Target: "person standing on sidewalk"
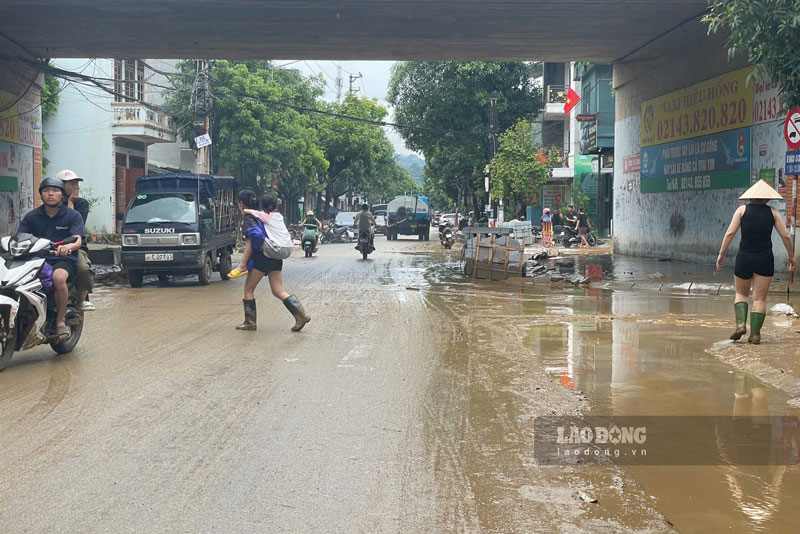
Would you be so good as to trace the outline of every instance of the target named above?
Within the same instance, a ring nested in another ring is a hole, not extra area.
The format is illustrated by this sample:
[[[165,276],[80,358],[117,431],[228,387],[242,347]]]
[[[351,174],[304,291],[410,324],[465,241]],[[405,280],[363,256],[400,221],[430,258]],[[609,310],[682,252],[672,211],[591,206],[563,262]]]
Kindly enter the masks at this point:
[[[766,314],[766,299],[774,272],[774,260],[771,237],[773,228],[777,230],[788,253],[790,271],[795,271],[795,264],[790,236],[778,211],[767,205],[767,201],[782,199],[781,195],[765,182],[761,179],[741,196],[739,200],[750,200],[748,204],[738,207],[724,236],[716,265],[718,271],[725,265],[725,252],[740,228],[742,234],[738,253],[735,260],[734,277],[736,294],[734,303],[736,322],[736,328],[729,338],[735,341],[747,333],[748,300],[752,288],[753,296],[753,307],[751,315],[749,343],[759,344],[761,339],[760,333]]]
[[[588,234],[589,230],[589,225],[588,218],[583,208],[580,208],[577,217],[576,229],[578,233],[581,240],[580,248],[589,248],[589,246],[586,235]]]
[[[548,249],[553,246],[553,223],[550,214],[549,208],[544,208],[542,216],[540,220],[542,228],[542,242],[543,248]]]
[[[88,296],[95,284],[95,276],[89,256],[87,240],[83,240],[81,247],[77,252],[76,274],[74,283],[76,288],[80,293],[81,303],[79,308],[83,311],[95,311],[95,305],[89,301]],[[80,214],[85,227],[90,209],[90,204],[86,199],[79,197],[75,194],[79,182],[84,181],[74,171],[65,169],[56,173],[56,178],[63,182],[67,198],[63,201],[67,207],[76,211]]]

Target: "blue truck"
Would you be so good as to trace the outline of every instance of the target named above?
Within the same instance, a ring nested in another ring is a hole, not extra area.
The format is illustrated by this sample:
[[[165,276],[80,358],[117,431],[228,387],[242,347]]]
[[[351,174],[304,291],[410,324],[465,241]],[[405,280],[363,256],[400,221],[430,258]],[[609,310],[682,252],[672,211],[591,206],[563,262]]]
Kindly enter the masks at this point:
[[[166,173],[140,176],[136,184],[136,191],[126,210],[122,226],[122,263],[128,274],[131,287],[141,287],[145,274],[156,274],[161,281],[167,281],[171,275],[197,275],[201,285],[209,285],[213,271],[218,271],[224,281],[232,267],[231,257],[236,245],[241,217],[237,201],[238,185],[235,178],[185,173]]]
[[[429,240],[433,212],[428,197],[415,195],[400,195],[387,204],[388,222],[386,231],[387,239],[396,241],[399,235],[417,235],[419,240]]]

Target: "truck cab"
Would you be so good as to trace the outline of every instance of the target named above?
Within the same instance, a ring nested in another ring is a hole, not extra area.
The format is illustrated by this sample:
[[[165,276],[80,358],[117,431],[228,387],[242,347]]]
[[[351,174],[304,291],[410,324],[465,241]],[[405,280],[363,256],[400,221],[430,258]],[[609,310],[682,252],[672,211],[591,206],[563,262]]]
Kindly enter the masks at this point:
[[[161,281],[167,281],[171,275],[197,275],[201,285],[209,285],[213,271],[219,271],[222,279],[226,280],[231,267],[231,256],[236,243],[239,217],[238,206],[235,201],[236,185],[234,179],[203,175],[181,174],[144,175],[137,180],[137,190],[125,213],[122,228],[122,264],[128,272],[131,287],[141,287],[145,274],[156,274]]]

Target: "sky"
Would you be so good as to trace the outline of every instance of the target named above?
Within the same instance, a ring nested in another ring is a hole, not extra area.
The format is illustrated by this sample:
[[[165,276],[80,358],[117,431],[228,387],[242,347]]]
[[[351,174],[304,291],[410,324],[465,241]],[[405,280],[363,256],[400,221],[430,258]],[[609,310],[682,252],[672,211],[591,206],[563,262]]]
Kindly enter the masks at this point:
[[[357,94],[372,98],[376,98],[380,104],[388,109],[390,114],[388,120],[392,120],[394,115],[392,107],[386,102],[386,96],[390,75],[390,69],[394,62],[386,61],[352,61],[292,60],[274,60],[273,63],[277,66],[285,65],[285,68],[297,69],[305,75],[316,75],[321,74],[325,85],[325,91],[324,98],[329,101],[336,101],[337,93],[336,84],[339,68],[341,68],[342,88],[342,98],[350,88],[350,76],[361,74],[361,78],[353,81],[353,89],[358,90]],[[394,129],[387,128],[387,135],[398,154],[408,154],[413,152],[405,147],[404,141]]]

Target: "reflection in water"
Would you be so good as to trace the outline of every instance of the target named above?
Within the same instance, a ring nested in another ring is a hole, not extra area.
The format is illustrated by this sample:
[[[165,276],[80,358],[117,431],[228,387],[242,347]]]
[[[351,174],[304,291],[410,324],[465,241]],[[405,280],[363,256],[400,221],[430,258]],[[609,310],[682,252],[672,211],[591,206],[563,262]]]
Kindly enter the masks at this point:
[[[526,343],[543,362],[552,378],[566,387],[583,391],[592,399],[593,409],[588,415],[731,415],[737,418],[729,427],[717,429],[718,455],[727,459],[756,454],[761,446],[770,455],[770,444],[782,444],[781,451],[789,451],[788,465],[727,465],[684,467],[652,466],[627,468],[658,501],[659,510],[682,531],[800,532],[800,431],[791,419],[765,427],[751,417],[800,415],[800,411],[786,405],[787,397],[746,375],[736,374],[703,351],[710,341],[695,330],[672,325],[653,325],[621,320],[596,322],[584,321],[551,326],[533,326],[528,332]],[[634,314],[639,306],[635,300],[614,303],[614,313]],[[674,309],[675,303],[647,302],[651,314]]]

